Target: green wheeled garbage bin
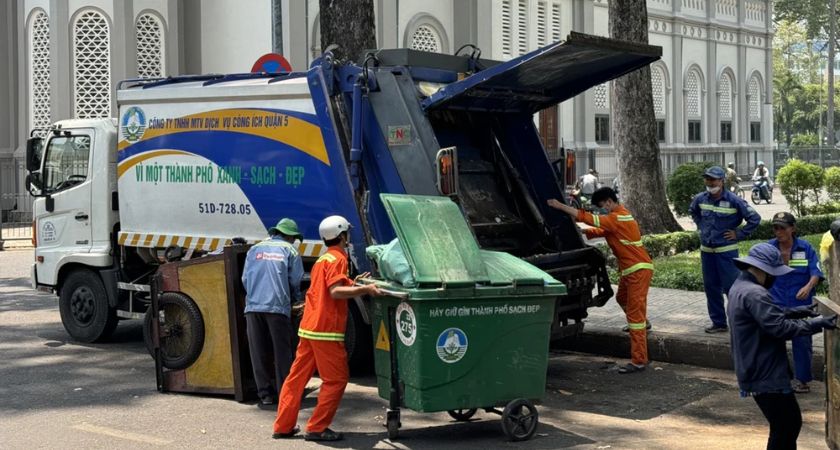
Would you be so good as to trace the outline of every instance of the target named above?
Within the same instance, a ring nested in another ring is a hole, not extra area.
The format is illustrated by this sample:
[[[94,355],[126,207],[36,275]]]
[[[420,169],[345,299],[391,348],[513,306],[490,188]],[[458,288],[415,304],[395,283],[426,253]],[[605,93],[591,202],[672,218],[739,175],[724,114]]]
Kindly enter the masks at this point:
[[[541,270],[510,254],[480,250],[457,205],[448,198],[383,194],[382,199],[417,283],[415,287],[408,288],[396,283],[376,281],[388,294],[373,300],[372,312],[375,364],[379,395],[391,402],[386,421],[390,438],[396,438],[400,427],[399,408],[404,407],[420,412],[447,411],[455,420],[466,421],[479,409],[502,415],[502,428],[508,438],[515,441],[529,439],[537,429],[538,413],[532,402],[544,396],[550,333],[556,297],[566,294],[566,287]]]

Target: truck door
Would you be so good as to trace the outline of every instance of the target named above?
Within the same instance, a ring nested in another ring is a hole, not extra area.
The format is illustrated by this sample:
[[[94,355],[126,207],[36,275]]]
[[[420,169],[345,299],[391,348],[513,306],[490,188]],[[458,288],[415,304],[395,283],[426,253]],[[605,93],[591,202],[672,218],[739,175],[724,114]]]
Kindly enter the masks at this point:
[[[54,136],[49,140],[43,158],[44,162],[41,173],[42,193],[50,195],[47,201],[37,203],[35,215],[38,244],[36,254],[43,257],[43,261],[39,266],[39,282],[54,285],[56,270],[56,266],[62,258],[71,254],[90,252],[92,238],[90,221],[92,210],[91,199],[92,185],[90,161],[92,156],[93,134],[92,130],[74,130],[73,132]],[[47,211],[47,205],[52,201],[52,211]]]

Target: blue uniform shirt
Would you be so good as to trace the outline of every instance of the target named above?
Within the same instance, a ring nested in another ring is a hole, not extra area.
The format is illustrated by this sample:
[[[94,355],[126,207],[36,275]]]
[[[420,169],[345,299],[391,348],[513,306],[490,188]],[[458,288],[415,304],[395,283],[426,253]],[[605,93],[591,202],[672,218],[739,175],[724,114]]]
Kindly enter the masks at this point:
[[[302,260],[294,246],[278,237],[266,240],[256,244],[248,251],[242,277],[242,281],[247,294],[245,312],[275,313],[290,316],[292,299],[296,302],[301,300],[300,284],[304,273],[303,269]]]
[[[725,189],[722,195],[716,202],[708,192],[703,192],[695,196],[690,207],[690,212],[693,220],[697,226],[702,246],[715,248],[734,244],[735,242],[726,239],[723,234],[726,230],[735,230],[738,241],[745,239],[754,232],[761,220],[759,214],[742,199]],[[737,228],[743,221],[747,222],[741,229]]]
[[[748,272],[742,271],[728,293],[727,313],[729,320],[731,351],[738,383],[742,392],[750,394],[786,392],[790,390],[790,375],[785,341],[798,336],[808,336],[821,331],[822,327],[805,320],[785,318],[783,309],[774,303],[768,291],[756,282],[755,278]]]
[[[777,277],[770,291],[771,296],[776,303],[786,307],[807,305],[811,303],[814,295],[814,288],[805,300],[796,300],[796,295],[801,288],[807,284],[811,276],[816,276],[822,279],[824,276],[820,268],[818,254],[807,241],[795,237],[791,252],[790,259],[788,264],[794,271],[781,277]],[[772,239],[768,243],[779,249],[778,239]]]

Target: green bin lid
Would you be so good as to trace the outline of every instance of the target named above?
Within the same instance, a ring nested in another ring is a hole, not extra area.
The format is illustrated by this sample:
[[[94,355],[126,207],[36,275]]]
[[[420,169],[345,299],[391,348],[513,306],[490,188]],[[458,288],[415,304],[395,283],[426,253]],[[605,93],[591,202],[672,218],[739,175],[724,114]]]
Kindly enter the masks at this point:
[[[504,285],[515,284],[521,286],[562,286],[562,284],[547,273],[535,266],[509,253],[481,250],[481,257],[491,280],[491,285]]]
[[[418,285],[445,285],[453,287],[474,285],[478,283],[488,283],[490,279],[480,254],[480,249],[465,219],[457,205],[450,199],[446,197],[391,194],[381,194],[380,196]]]

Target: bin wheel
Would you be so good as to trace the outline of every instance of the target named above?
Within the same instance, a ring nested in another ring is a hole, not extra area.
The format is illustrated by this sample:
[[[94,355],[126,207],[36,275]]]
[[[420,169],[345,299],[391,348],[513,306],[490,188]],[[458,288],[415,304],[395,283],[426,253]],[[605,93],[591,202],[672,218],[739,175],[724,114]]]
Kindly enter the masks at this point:
[[[515,399],[507,404],[502,414],[502,421],[501,423],[503,431],[510,441],[524,441],[530,439],[536,431],[538,423],[538,412],[536,408],[530,401],[523,399]]]
[[[450,416],[457,421],[467,421],[474,416],[478,409],[473,408],[471,409],[461,409],[451,410],[447,411]]]
[[[179,370],[187,368],[197,360],[202,351],[205,337],[204,321],[200,311],[195,302],[184,294],[173,292],[165,292],[158,299],[159,312],[160,352],[163,366],[172,370]],[[147,314],[156,314],[150,309]],[[148,326],[151,327],[151,319]]]
[[[400,421],[398,417],[392,417],[387,419],[386,425],[387,429],[388,437],[390,440],[394,440],[398,438],[399,434]]]

